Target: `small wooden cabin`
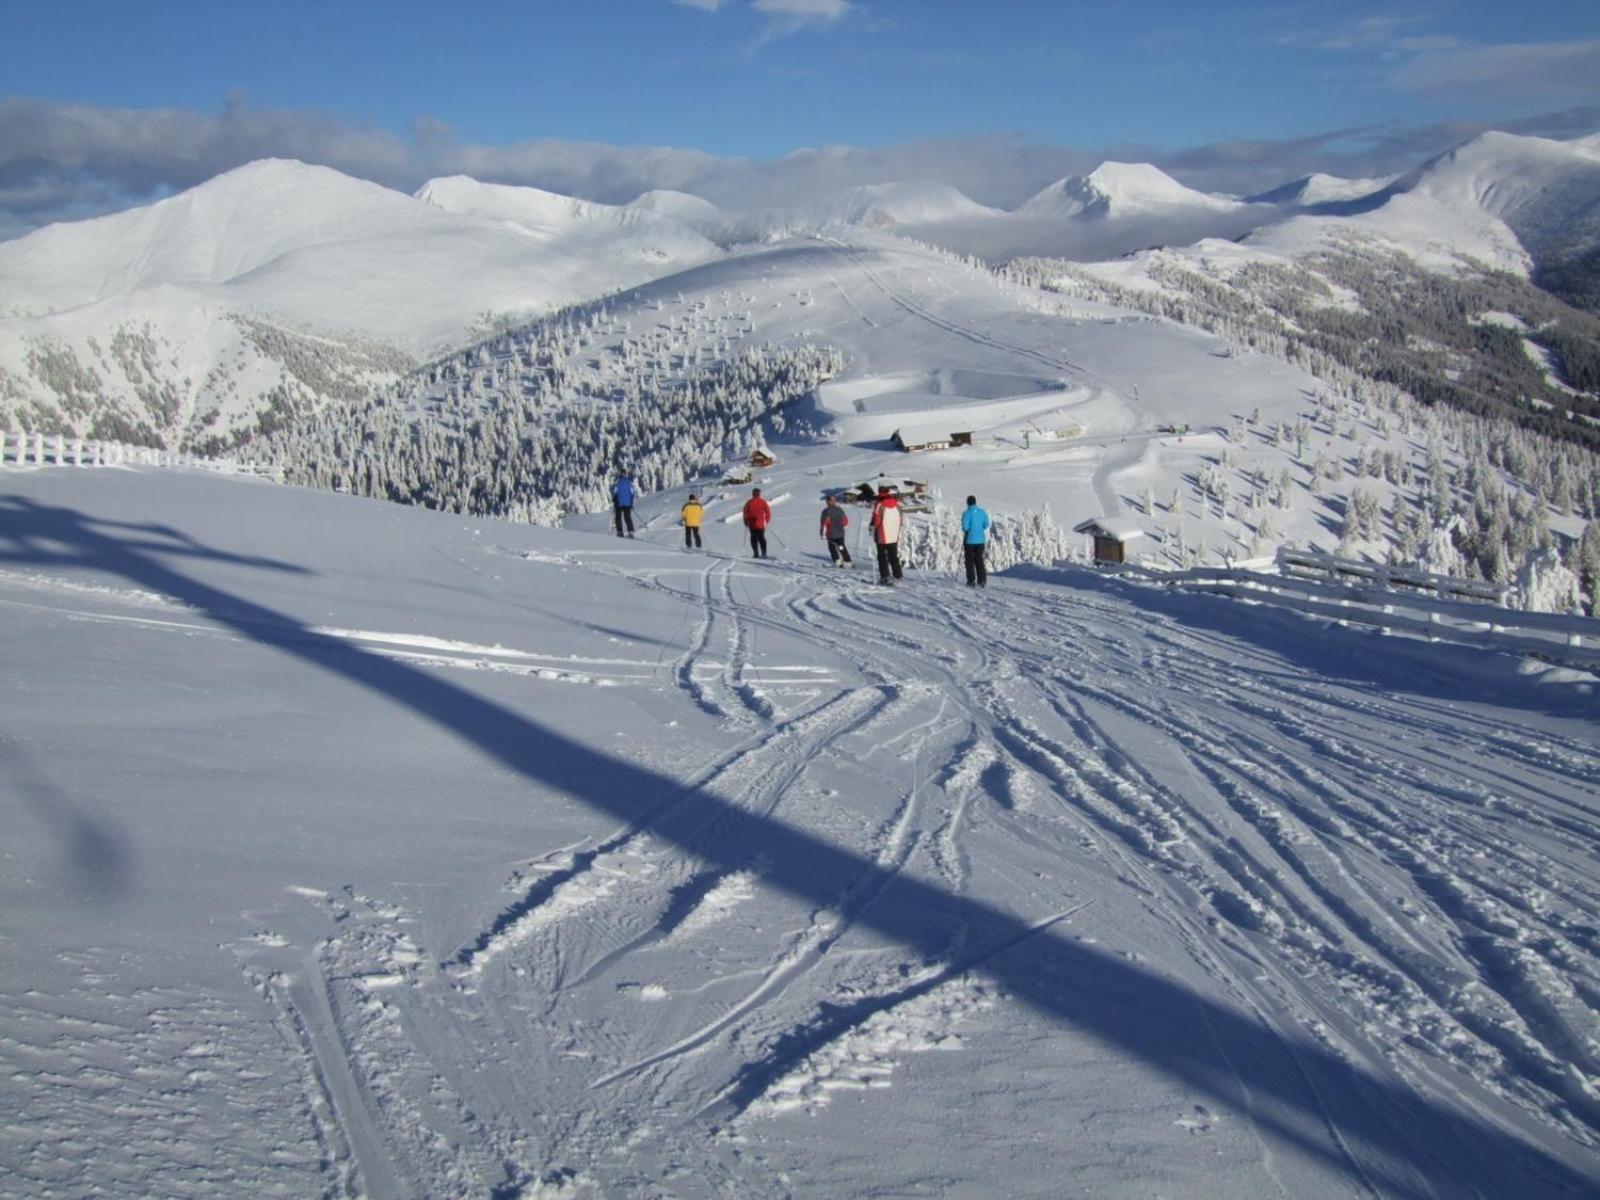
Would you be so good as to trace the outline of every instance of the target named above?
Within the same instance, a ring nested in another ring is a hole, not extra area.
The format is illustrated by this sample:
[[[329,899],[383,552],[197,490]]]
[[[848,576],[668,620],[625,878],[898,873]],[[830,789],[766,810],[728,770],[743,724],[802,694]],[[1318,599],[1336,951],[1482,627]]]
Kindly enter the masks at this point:
[[[952,443],[947,435],[924,430],[896,429],[892,435],[891,441],[894,446],[904,452],[915,452],[949,448]]]
[[[1128,544],[1144,536],[1145,532],[1129,518],[1103,517],[1082,523],[1074,528],[1074,532],[1089,534],[1093,540],[1093,562],[1098,563],[1122,563],[1126,561],[1126,548]]]
[[[957,432],[937,432],[929,430],[909,429],[896,429],[891,438],[892,444],[902,451],[909,452],[944,449],[959,445],[971,446],[973,437],[971,431]]]
[[[749,460],[749,465],[755,468],[762,469],[770,467],[776,464],[776,458],[763,448],[752,449]]]

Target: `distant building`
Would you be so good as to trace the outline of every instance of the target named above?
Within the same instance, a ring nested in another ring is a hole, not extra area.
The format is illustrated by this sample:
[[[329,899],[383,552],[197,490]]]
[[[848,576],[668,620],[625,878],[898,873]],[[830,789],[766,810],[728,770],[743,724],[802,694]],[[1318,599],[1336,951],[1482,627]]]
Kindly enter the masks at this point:
[[[905,479],[898,480],[882,476],[861,482],[844,489],[833,489],[828,493],[841,499],[871,504],[884,489],[900,500],[913,499],[921,500],[926,497],[929,490],[929,484],[925,481]]]
[[[1031,447],[1035,439],[1046,441],[1058,441],[1076,438],[1083,435],[1084,429],[1082,425],[1074,423],[1069,423],[1056,427],[1046,427],[1034,426],[1024,431],[1024,447]]]
[[[953,432],[935,432],[931,430],[896,429],[891,438],[892,444],[902,451],[911,452],[930,450],[947,449],[957,445],[971,445],[974,437],[970,431]]]
[[[1146,535],[1145,531],[1129,518],[1115,517],[1103,517],[1080,523],[1073,531],[1090,535],[1093,540],[1093,558],[1096,563],[1122,563],[1126,561],[1126,545]]]
[[[767,468],[775,465],[777,459],[764,449],[759,448],[752,450],[749,460],[750,465],[755,468]]]

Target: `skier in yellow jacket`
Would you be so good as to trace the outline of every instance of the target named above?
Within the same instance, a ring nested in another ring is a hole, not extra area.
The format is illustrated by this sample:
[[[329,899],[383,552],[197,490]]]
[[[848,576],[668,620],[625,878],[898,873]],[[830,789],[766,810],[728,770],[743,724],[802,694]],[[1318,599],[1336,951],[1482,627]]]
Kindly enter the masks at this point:
[[[702,548],[700,531],[704,510],[696,495],[690,494],[681,511],[681,517],[685,532],[685,549]]]

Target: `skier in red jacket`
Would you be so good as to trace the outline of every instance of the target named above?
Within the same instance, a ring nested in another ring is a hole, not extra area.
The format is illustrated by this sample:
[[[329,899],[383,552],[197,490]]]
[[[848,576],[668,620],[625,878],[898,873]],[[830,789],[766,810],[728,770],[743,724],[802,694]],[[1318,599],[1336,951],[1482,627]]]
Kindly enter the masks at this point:
[[[771,507],[763,497],[760,488],[754,488],[751,497],[746,503],[743,509],[743,517],[745,525],[749,529],[751,546],[754,558],[768,559],[765,530],[771,520]]]
[[[888,585],[903,578],[898,546],[902,521],[897,498],[886,485],[879,489],[878,497],[871,514],[870,524],[876,545],[880,584]]]

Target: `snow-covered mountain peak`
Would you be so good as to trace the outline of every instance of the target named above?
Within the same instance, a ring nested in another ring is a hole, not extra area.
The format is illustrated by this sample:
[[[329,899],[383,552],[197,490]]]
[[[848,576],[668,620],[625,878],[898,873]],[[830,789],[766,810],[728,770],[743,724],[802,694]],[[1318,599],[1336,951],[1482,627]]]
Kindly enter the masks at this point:
[[[414,194],[417,200],[447,212],[485,216],[541,226],[557,225],[615,215],[622,211],[616,208],[533,187],[485,183],[464,174],[430,179]]]
[[[297,388],[308,406],[335,391],[347,395],[406,364],[478,336],[484,321],[527,318],[717,256],[718,245],[684,223],[654,212],[595,204],[532,189],[495,186],[462,177],[431,181],[419,198],[298,161],[252,162],[163,201],[94,220],[56,225],[0,246],[0,400],[28,404],[41,413],[66,405],[76,428],[111,419],[146,436],[179,439],[246,429],[285,385]],[[305,382],[307,355],[320,358],[315,387]]]
[[[631,209],[654,212],[681,220],[690,221],[714,219],[726,219],[728,215],[716,205],[701,197],[688,193],[670,189],[654,189],[643,193],[626,206]]]
[[[1150,163],[1105,162],[1087,175],[1068,177],[1046,187],[1023,205],[1019,213],[1035,217],[1119,217],[1182,208],[1222,211],[1238,207],[1238,201],[1201,192],[1187,187]]]
[[[1490,131],[1479,135],[1397,180],[1390,192],[1422,195],[1458,212],[1478,212],[1504,222],[1535,260],[1541,260],[1547,252],[1600,241],[1600,155],[1573,143]]]
[[[1375,194],[1393,182],[1393,178],[1344,178],[1323,173],[1313,173],[1268,191],[1247,197],[1247,203],[1262,203],[1296,207],[1313,207],[1330,204],[1349,203]]]
[[[1195,202],[1197,198],[1209,201],[1217,199],[1188,188],[1152,164],[1109,161],[1102,164],[1085,177],[1085,183],[1102,194],[1117,200],[1128,201],[1182,203]]]
[[[88,221],[53,225],[0,247],[0,300],[14,300],[48,311],[94,302],[117,294],[174,283],[223,283],[299,248],[392,231],[410,220],[414,202],[399,192],[322,167],[293,160],[271,159],[249,163],[156,203]]]
[[[948,221],[996,216],[998,211],[975,202],[954,186],[934,181],[910,180],[857,186],[846,190],[828,209],[825,220],[832,223],[876,226],[933,224]]]
[[[1446,203],[1467,203],[1503,218],[1511,217],[1531,201],[1553,188],[1564,188],[1574,176],[1593,176],[1593,186],[1600,192],[1600,162],[1581,145],[1488,130],[1397,180],[1396,191],[1420,191]]]
[[[697,198],[680,194],[681,201],[673,203],[616,206],[585,200],[532,187],[485,183],[464,175],[432,179],[416,192],[416,199],[429,206],[461,216],[511,223],[522,233],[544,240],[593,235],[639,243],[629,250],[669,260],[695,259],[715,253],[714,234],[723,222],[715,207],[709,205],[711,216],[685,217],[688,207],[682,201],[695,202]]]
[[[775,214],[748,215],[730,212],[699,196],[669,189],[657,189],[645,192],[625,206],[625,210],[648,219],[670,220],[697,233],[720,246],[729,247],[742,243],[768,240],[788,227],[788,221]]]

